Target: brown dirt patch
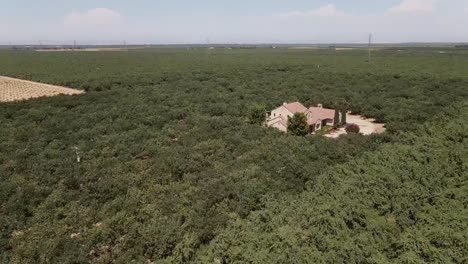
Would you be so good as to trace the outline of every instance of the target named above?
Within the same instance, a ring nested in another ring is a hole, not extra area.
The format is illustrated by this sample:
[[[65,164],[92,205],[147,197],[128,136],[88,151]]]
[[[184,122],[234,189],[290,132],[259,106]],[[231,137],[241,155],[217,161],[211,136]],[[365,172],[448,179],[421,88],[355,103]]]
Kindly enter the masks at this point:
[[[0,102],[9,102],[25,100],[34,98],[55,96],[60,95],[68,95],[83,94],[84,91],[77,90],[69,88],[34,82],[12,78],[8,77],[0,76]]]

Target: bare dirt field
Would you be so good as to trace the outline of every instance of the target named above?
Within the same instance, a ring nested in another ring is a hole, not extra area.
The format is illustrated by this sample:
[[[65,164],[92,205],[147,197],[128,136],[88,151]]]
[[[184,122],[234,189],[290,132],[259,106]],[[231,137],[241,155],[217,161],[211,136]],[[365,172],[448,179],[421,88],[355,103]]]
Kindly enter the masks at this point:
[[[350,124],[354,124],[358,125],[360,129],[360,133],[364,135],[379,134],[385,132],[385,124],[376,123],[374,119],[366,119],[361,116],[357,115],[352,115],[348,114],[347,117],[347,123]],[[331,138],[337,138],[341,135],[347,134],[345,128],[341,128],[337,130],[330,133],[324,136]]]
[[[7,77],[0,76],[0,102],[9,102],[25,100],[34,98],[55,96],[60,95],[70,95],[81,94],[85,92],[83,91],[63,87],[45,84],[23,80]]]

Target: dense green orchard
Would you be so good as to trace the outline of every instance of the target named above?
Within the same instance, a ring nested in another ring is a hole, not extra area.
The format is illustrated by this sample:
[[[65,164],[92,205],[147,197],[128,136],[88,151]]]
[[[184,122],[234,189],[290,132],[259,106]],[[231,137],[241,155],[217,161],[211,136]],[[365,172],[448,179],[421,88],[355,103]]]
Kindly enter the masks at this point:
[[[366,63],[366,51],[337,51],[336,56],[325,50],[198,50],[149,49],[124,52],[52,52],[0,51],[0,74],[87,90],[82,96],[62,96],[12,103],[0,103],[0,263],[201,263],[467,263],[467,215],[467,134],[468,52],[452,49],[441,55],[436,49],[381,50],[374,52],[373,64]],[[368,137],[354,134],[334,140],[316,136],[296,137],[261,125],[261,116],[286,101],[301,101],[307,106],[322,104],[326,107],[349,110],[387,124],[387,133]]]

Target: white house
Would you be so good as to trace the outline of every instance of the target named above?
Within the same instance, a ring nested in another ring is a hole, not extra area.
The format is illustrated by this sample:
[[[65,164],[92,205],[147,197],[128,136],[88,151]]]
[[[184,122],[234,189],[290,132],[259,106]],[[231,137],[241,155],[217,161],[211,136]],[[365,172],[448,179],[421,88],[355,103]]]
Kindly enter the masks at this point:
[[[284,132],[287,132],[287,122],[290,117],[297,113],[305,113],[309,110],[299,102],[294,102],[292,103],[285,103],[281,106],[271,112],[270,116],[267,121],[267,126],[272,127],[274,127]]]
[[[297,113],[304,113],[307,118],[307,122],[309,126],[309,131],[312,133],[318,130],[320,130],[325,126],[335,126],[335,114],[336,110],[332,109],[326,109],[319,105],[315,107],[306,108],[305,106],[298,102],[294,102],[292,103],[285,103],[281,106],[273,110],[270,115],[267,119],[267,126],[276,128],[284,132],[287,132],[288,119]],[[340,120],[336,120],[341,122],[341,115]]]

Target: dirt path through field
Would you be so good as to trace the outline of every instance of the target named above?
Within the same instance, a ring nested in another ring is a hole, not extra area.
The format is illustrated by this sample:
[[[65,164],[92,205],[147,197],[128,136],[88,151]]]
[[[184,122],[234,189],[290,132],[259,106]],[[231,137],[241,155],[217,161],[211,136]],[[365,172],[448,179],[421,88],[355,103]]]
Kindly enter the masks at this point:
[[[8,102],[25,100],[34,98],[55,96],[60,95],[69,95],[82,94],[85,92],[79,90],[63,87],[29,81],[12,78],[8,77],[0,76],[0,102]]]

